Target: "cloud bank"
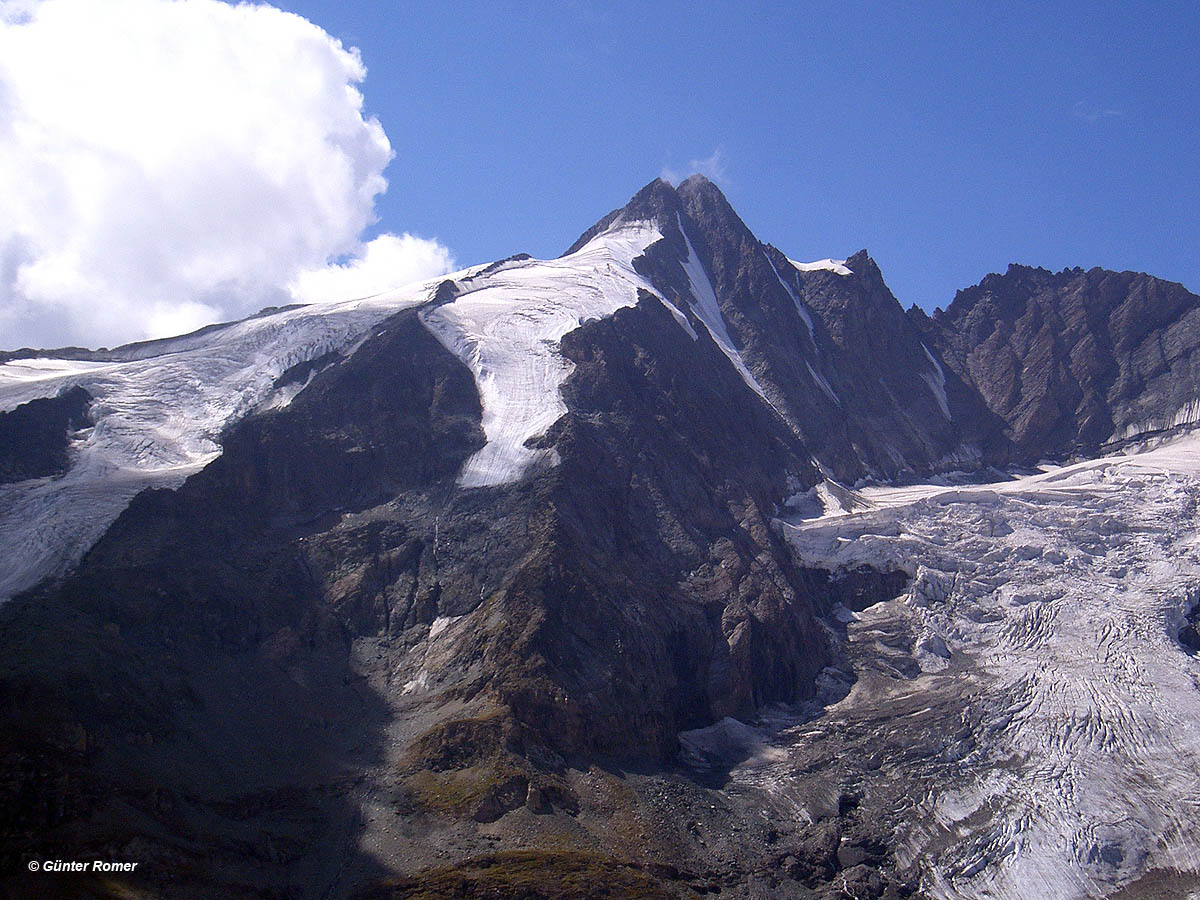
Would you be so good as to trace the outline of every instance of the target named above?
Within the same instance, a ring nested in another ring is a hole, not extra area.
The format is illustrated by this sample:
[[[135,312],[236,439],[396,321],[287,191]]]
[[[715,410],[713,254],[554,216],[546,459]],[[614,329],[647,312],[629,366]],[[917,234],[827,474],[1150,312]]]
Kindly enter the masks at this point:
[[[420,280],[451,271],[455,263],[449,251],[438,243],[409,235],[383,234],[362,246],[357,255],[345,263],[301,270],[289,286],[290,293],[301,302],[320,302],[331,299],[367,297],[398,285]]]
[[[385,234],[365,243],[362,232],[375,222],[374,199],[387,188],[383,172],[393,153],[379,121],[364,117],[358,88],[367,73],[358,54],[299,16],[261,5],[231,5],[215,0],[0,0],[0,348],[76,343],[91,346],[172,334],[278,303],[345,299],[448,271],[453,262],[446,247],[411,235]]]

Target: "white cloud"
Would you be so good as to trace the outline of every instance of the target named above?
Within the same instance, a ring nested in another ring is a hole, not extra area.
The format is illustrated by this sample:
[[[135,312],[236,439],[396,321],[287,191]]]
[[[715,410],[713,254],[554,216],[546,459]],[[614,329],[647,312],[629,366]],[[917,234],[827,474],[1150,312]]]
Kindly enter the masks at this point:
[[[384,234],[365,244],[355,257],[344,264],[324,266],[301,271],[289,286],[291,294],[300,302],[316,302],[367,297],[401,285],[450,271],[454,266],[454,261],[448,250],[435,242],[421,239],[406,233],[402,235]]]
[[[659,176],[675,185],[691,174],[700,174],[712,181],[717,182],[724,180],[726,176],[725,160],[722,148],[717,147],[707,158],[690,160],[685,171],[681,173],[675,169],[665,165]]]
[[[450,254],[434,241],[387,234],[363,244],[362,232],[375,221],[374,199],[387,188],[383,172],[393,153],[379,121],[363,117],[359,84],[367,74],[358,54],[299,16],[261,5],[231,5],[215,0],[0,0],[0,347],[78,343],[92,346],[168,334],[299,297],[336,300],[365,286],[411,280],[448,271]],[[331,260],[349,260],[322,273]]]

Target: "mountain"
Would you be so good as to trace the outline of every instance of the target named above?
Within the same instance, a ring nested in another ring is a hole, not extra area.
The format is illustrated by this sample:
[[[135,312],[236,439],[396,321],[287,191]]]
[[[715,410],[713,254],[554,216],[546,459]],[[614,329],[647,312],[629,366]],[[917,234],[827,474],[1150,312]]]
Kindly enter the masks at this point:
[[[757,240],[710,181],[695,175],[673,190],[663,181],[653,183],[636,196],[627,208],[602,221],[603,228],[628,216],[653,216],[665,240],[649,248],[639,268],[661,295],[700,322],[747,381],[807,445],[817,464],[836,479],[853,482],[866,477],[893,477],[959,467],[979,457],[977,426],[971,423],[979,412],[974,397],[942,369],[885,285],[879,269],[864,250],[847,260],[797,264],[773,247]]]
[[[1096,452],[1100,447],[1197,421],[1196,393],[1200,316],[1195,297],[1180,285],[1139,273],[1073,269],[1056,273],[1013,264],[1004,275],[990,275],[977,286],[959,292],[946,310],[937,312],[931,321],[922,315],[914,316],[952,370],[978,391],[990,410],[1004,421],[1017,455],[1022,458]]]
[[[963,293],[931,318],[900,307],[868,253],[801,264],[756,239],[712,183],[696,175],[675,187],[655,180],[552,261],[518,256],[359,301],[278,309],[190,335],[107,351],[7,354],[0,371],[0,595],[0,796],[5,874],[35,859],[137,860],[134,876],[26,875],[4,884],[14,894],[317,897],[608,896],[980,896],[992,872],[949,837],[1001,834],[1033,808],[959,800],[963,822],[921,803],[950,783],[958,791],[1051,750],[1019,744],[1083,713],[1067,702],[1027,731],[989,732],[1002,699],[1014,707],[1034,696],[1035,659],[1017,681],[984,670],[998,623],[1039,608],[989,564],[1036,586],[1047,581],[1024,534],[1073,520],[1095,559],[1108,541],[1128,572],[1151,550],[1116,541],[1167,495],[1150,488],[1123,513],[1027,510],[1060,497],[1038,480],[1009,488],[886,488],[920,479],[971,480],[1186,425],[1198,392],[1192,324],[1199,298],[1145,275],[1013,269]],[[1121,833],[1094,840],[1096,858],[1124,861],[1089,870],[1082,838],[1079,884],[1121,886],[1147,874],[1156,856]],[[1042,859],[979,837],[988,861]],[[1010,762],[953,748],[984,741],[1012,751]],[[1156,614],[1182,636],[1194,604]],[[1168,528],[1145,564],[1179,556]],[[1050,627],[1019,620],[1022,654]],[[1054,822],[1091,821],[1090,808],[1066,805]],[[1070,484],[1125,476],[1085,466]],[[1137,826],[1189,831],[1170,817]],[[1079,675],[1100,691],[1108,670]],[[1155,485],[1169,463],[1145,463]]]

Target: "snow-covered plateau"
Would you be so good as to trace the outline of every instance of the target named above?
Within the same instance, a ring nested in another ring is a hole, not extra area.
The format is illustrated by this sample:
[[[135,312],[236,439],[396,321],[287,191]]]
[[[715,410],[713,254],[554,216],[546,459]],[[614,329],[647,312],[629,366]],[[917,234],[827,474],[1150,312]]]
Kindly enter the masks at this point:
[[[224,327],[113,351],[111,361],[100,362],[37,358],[12,360],[0,367],[0,411],[7,411],[36,398],[51,397],[75,386],[83,387],[94,399],[90,414],[93,426],[72,436],[71,465],[65,475],[0,485],[0,601],[74,565],[143,488],[174,488],[219,455],[218,437],[225,427],[256,408],[285,406],[302,385],[274,386],[288,368],[334,351],[350,352],[378,323],[400,309],[428,301],[441,278],[355,301],[283,309]]]
[[[953,487],[927,485],[863,490],[855,512],[828,503],[825,514],[778,524],[801,562],[837,573],[862,566],[907,572],[912,579],[906,593],[855,612],[839,607],[853,687],[809,721],[776,734],[771,743],[788,754],[756,754],[734,771],[734,782],[763,788],[795,816],[814,818],[833,791],[853,789],[893,823],[899,862],[918,868],[925,892],[942,900],[1063,900],[1107,896],[1151,873],[1172,873],[1182,898],[1200,889],[1200,660],[1179,642],[1181,629],[1200,601],[1200,435],[1193,434],[1156,447],[1088,461],[1001,483]],[[824,741],[841,747],[818,779],[804,763]]]

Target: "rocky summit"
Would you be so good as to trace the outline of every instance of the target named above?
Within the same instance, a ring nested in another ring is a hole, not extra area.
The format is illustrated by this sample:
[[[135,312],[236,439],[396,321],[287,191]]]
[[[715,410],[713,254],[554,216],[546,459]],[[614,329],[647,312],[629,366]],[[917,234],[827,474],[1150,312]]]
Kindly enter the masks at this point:
[[[655,180],[551,261],[521,255],[361,300],[268,310],[247,320],[110,351],[11,351],[0,358],[0,882],[11,896],[249,898],[870,898],[1179,897],[1200,886],[1200,676],[1195,625],[1200,603],[1200,546],[1194,538],[1200,454],[1187,430],[1200,418],[1200,297],[1144,274],[1009,267],[930,315],[900,306],[868,252],[804,263],[754,236],[714,184],[696,175],[676,186]],[[101,860],[138,866],[22,874],[30,860]]]

